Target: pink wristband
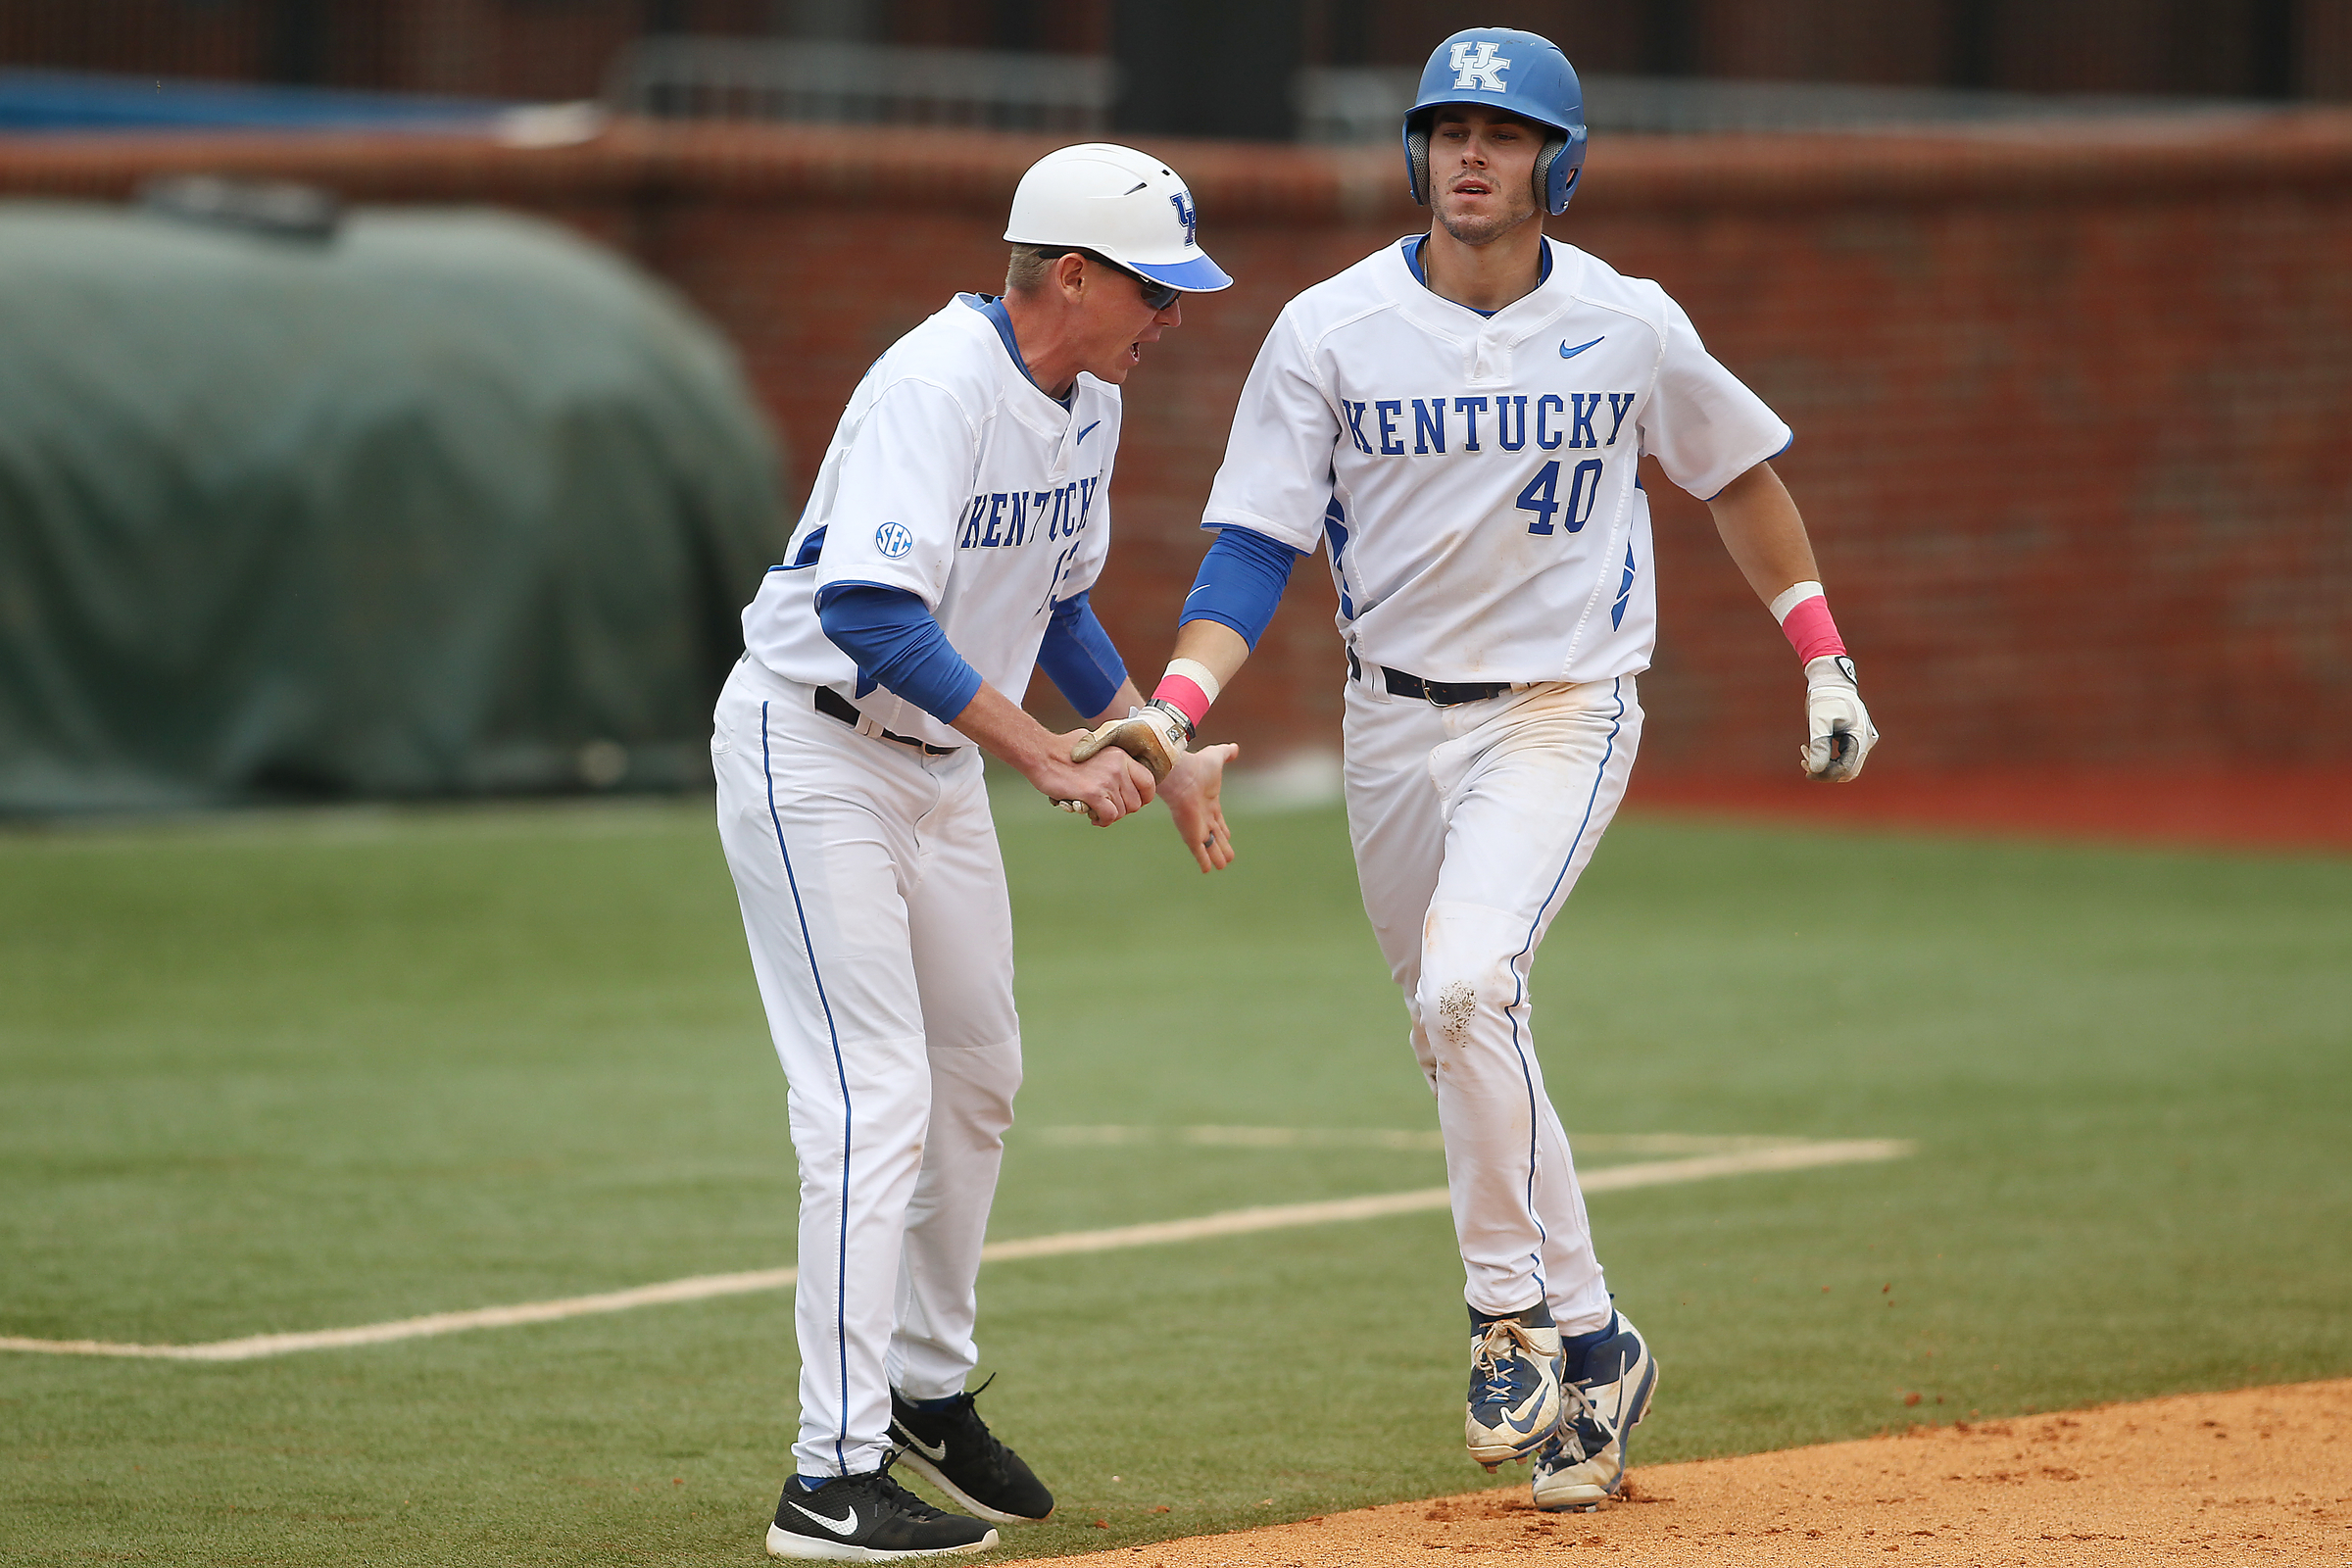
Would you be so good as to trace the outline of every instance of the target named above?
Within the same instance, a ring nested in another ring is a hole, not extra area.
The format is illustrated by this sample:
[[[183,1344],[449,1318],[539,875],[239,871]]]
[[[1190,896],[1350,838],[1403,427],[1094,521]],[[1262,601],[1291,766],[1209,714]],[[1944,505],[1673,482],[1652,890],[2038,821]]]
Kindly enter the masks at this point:
[[[1152,700],[1169,704],[1181,711],[1196,730],[1203,723],[1211,706],[1211,701],[1203,689],[1189,677],[1179,674],[1166,674],[1152,694]]]
[[[1840,655],[1847,652],[1827,605],[1826,596],[1815,594],[1790,608],[1781,622],[1782,629],[1803,664],[1825,655]]]

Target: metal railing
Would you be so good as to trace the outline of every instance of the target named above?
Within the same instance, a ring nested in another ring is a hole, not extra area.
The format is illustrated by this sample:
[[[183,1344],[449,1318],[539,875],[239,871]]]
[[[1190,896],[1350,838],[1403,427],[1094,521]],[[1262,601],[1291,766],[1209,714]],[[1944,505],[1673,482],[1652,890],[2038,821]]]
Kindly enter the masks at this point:
[[[1097,135],[1108,129],[1118,82],[1117,66],[1107,58],[774,39],[671,35],[640,39],[623,50],[611,70],[605,102],[615,112],[670,118],[864,122],[1036,129]],[[2036,94],[1982,90],[1596,74],[1583,76],[1588,122],[1598,132],[1680,134],[2024,127],[2042,122],[2151,116],[2270,114],[2281,106],[2258,101],[2106,94]],[[1296,74],[1292,90],[1301,141],[1348,145],[1392,141],[1419,78],[1412,69],[1309,67]]]
[[[657,35],[631,44],[617,58],[610,74],[605,102],[615,111],[656,117],[868,122],[1099,132],[1107,127],[1116,79],[1115,66],[1104,58],[988,51],[877,46],[852,43]]]

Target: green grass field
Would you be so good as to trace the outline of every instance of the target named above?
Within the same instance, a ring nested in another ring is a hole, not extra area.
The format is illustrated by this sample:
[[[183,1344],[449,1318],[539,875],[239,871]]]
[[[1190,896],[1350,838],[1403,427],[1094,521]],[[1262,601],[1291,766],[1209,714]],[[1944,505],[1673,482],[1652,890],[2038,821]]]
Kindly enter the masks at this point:
[[[1592,1217],[1614,1287],[1661,1354],[1666,1382],[1636,1461],[1721,1454],[1864,1434],[1909,1422],[2352,1372],[2352,864],[1746,830],[1654,820],[1621,822],[1542,954],[1536,1029],[1571,1131],[1910,1138],[1909,1160],[1595,1195]],[[790,1261],[793,1181],[783,1104],[723,867],[702,810],[651,806],[317,815],[0,835],[0,1335],[182,1343],[544,1298]],[[12,1563],[751,1564],[787,1460],[795,1374],[787,1298],[770,1294],[222,1366],[0,1353],[0,1561]],[[1431,1129],[1435,1119],[1362,918],[1336,811],[1245,818],[1241,866],[1201,879],[1160,823],[1098,833],[1015,795],[1000,807],[1015,884],[1029,1076],[993,1230],[1013,1237],[1439,1184],[1438,1155],[1378,1150],[1071,1145],[1049,1129],[1108,1124]],[[1481,1485],[1458,1446],[1464,1328],[1447,1219],[1437,1213],[989,1268],[982,1283],[987,1412],[1061,1494],[1058,1522],[1012,1537],[1036,1552],[1123,1544]]]

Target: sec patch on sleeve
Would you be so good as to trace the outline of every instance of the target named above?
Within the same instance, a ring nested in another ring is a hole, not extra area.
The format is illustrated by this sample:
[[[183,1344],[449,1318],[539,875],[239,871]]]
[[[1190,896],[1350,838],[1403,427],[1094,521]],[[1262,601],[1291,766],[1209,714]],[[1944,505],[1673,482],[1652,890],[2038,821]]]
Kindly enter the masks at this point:
[[[889,521],[877,528],[875,536],[876,548],[884,558],[895,560],[905,557],[912,548],[913,538],[910,530],[899,522]]]

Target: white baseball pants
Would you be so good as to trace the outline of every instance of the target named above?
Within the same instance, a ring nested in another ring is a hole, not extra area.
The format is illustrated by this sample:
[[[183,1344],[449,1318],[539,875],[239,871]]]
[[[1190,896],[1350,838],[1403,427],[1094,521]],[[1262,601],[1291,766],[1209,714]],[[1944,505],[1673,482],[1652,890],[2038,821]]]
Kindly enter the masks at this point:
[[[789,1126],[800,1173],[796,1328],[802,1363],[796,1470],[811,1476],[871,1472],[887,1454],[890,1387],[919,1400],[960,1393],[974,1363],[975,1277],[1021,1068],[1007,892],[976,747],[941,759],[856,729],[812,708],[812,688],[785,680],[751,659],[738,663],[715,709],[712,744],[719,834],[739,896],[755,974],[787,1080]]]
[[[1529,975],[1535,953],[1613,816],[1626,788],[1642,721],[1633,676],[1587,684],[1544,683],[1445,710],[1389,694],[1369,665],[1345,695],[1346,798],[1364,906],[1407,1006],[1412,1049],[1437,1099],[1468,1305],[1484,1314],[1516,1313],[1545,1299],[1564,1334],[1587,1332],[1606,1325],[1611,1305],[1562,1125],[1547,1095],[1530,1030]]]

